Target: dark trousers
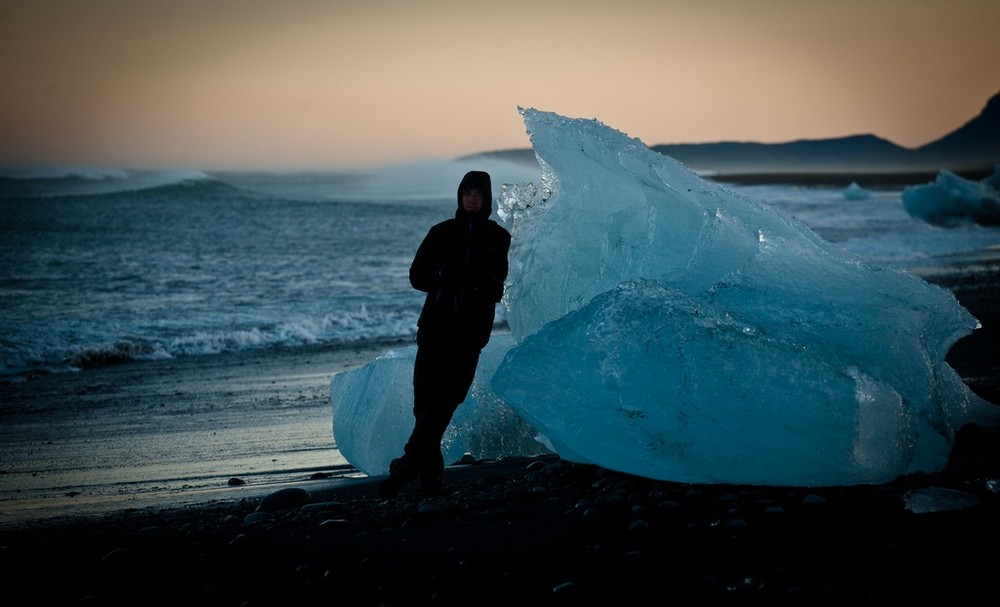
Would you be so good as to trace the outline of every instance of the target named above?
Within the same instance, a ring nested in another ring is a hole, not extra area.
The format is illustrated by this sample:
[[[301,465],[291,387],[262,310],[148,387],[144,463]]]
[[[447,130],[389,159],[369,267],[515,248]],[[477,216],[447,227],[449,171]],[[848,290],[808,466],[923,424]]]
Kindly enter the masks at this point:
[[[481,350],[472,346],[425,339],[419,342],[415,360],[413,380],[414,392],[414,429],[404,448],[407,476],[421,476],[424,480],[439,479],[443,473],[444,463],[441,448],[441,440],[457,408],[466,398],[474,378]]]

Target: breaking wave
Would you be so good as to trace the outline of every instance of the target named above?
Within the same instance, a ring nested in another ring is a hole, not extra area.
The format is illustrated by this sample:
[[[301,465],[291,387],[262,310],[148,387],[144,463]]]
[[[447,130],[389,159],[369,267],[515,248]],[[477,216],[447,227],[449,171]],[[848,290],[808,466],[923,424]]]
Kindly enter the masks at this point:
[[[36,167],[34,168],[0,169],[0,198],[13,197],[47,198],[66,196],[88,196],[140,191],[188,183],[200,183],[217,181],[203,171],[174,169],[168,170],[128,170],[112,168],[60,167]]]

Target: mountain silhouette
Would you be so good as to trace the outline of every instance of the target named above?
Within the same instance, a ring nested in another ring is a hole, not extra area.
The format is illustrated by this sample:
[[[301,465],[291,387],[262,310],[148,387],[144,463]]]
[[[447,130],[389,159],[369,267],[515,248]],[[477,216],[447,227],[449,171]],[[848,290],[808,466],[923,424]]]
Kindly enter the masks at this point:
[[[995,163],[1000,162],[1000,93],[991,98],[980,114],[955,131],[914,151],[927,163],[955,163],[973,166],[988,161]]]
[[[721,175],[828,174],[858,173],[877,174],[934,174],[943,169],[970,176],[989,175],[1000,161],[1000,91],[989,100],[980,114],[949,134],[918,148],[905,148],[885,139],[869,134],[827,139],[803,140],[772,144],[748,142],[724,142],[693,144],[662,144],[650,146],[655,151],[673,157],[694,171],[709,175]],[[464,158],[488,156],[518,162],[537,163],[532,149],[528,148],[478,153]]]

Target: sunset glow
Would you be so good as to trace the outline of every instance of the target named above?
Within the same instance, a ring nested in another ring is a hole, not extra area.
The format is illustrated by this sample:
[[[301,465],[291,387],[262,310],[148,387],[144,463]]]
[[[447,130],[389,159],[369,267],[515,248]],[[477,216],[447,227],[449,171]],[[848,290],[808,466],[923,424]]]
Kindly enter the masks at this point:
[[[533,107],[574,117],[595,118],[650,145],[731,140],[771,142],[872,133],[908,148],[938,139],[975,116],[1000,88],[1000,3],[984,0],[927,1],[845,0],[838,2],[691,0],[596,2],[357,1],[167,0],[0,0],[0,165],[61,164],[131,167],[244,168],[332,168],[369,165],[530,146],[516,107]]]

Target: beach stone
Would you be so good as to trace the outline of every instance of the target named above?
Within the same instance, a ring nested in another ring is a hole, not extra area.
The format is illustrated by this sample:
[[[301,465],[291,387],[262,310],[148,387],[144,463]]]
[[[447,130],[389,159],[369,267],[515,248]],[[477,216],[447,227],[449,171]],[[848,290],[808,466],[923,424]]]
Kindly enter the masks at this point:
[[[961,491],[940,487],[927,487],[907,492],[904,496],[906,509],[915,513],[940,512],[969,509],[979,505],[980,500],[976,495]]]
[[[599,495],[596,499],[597,503],[606,505],[617,506],[622,504],[625,500],[621,495],[615,494],[609,495]]]
[[[508,484],[512,482],[511,478],[501,475],[490,475],[476,480],[476,484],[480,487],[487,489],[493,488]]]
[[[312,577],[316,575],[316,569],[309,565],[298,565],[295,570],[296,575],[303,577]]]
[[[643,519],[638,519],[630,524],[628,528],[629,531],[649,531],[650,527],[649,523]]]
[[[802,503],[808,505],[818,505],[825,504],[827,500],[824,497],[817,494],[812,493],[807,495],[802,499]]]
[[[242,486],[246,484],[245,480],[235,477],[228,479],[227,484],[229,486]]]
[[[558,595],[573,593],[578,592],[579,588],[575,582],[570,581],[559,584],[553,588],[553,593]]]
[[[319,525],[321,527],[343,526],[351,523],[348,519],[340,518],[336,518],[334,519],[326,519],[322,521]]]
[[[345,509],[343,502],[331,501],[324,502],[308,503],[301,506],[301,512],[323,512],[327,513],[332,512],[343,512]]]
[[[292,487],[280,490],[268,495],[262,500],[257,509],[258,512],[274,512],[285,509],[299,508],[311,501],[311,496],[306,490]]]
[[[418,511],[419,514],[439,514],[445,512],[447,508],[445,504],[435,501],[431,501],[420,504]]]
[[[102,565],[106,566],[117,567],[123,565],[132,558],[132,553],[128,549],[122,548],[117,548],[105,554],[100,561]]]
[[[273,520],[274,516],[271,512],[258,511],[248,514],[243,520],[244,524],[251,524],[263,521],[269,520]]]

